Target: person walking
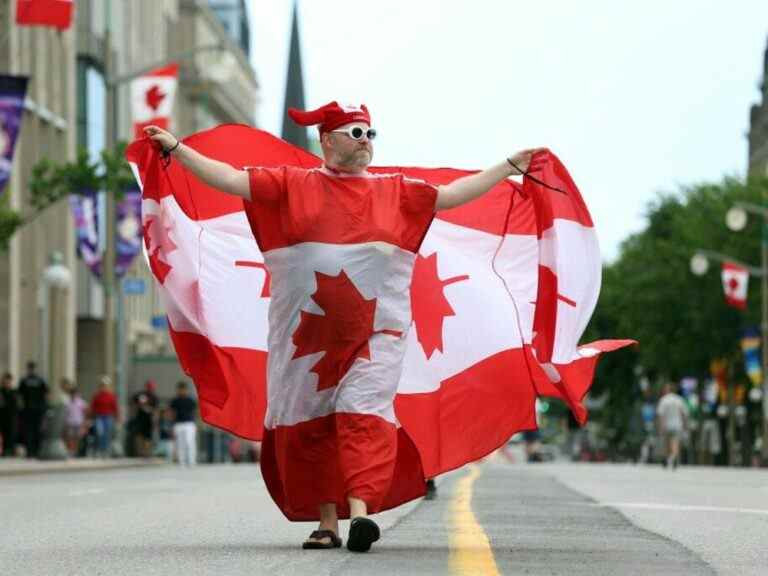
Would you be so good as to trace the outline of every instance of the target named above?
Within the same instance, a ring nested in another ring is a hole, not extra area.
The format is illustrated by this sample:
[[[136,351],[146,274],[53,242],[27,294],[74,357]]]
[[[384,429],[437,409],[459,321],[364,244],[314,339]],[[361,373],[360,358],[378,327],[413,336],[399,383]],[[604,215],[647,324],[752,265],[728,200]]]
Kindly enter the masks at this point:
[[[367,170],[373,158],[373,140],[377,134],[366,106],[343,106],[333,102],[312,111],[288,110],[292,119],[301,126],[317,126],[325,164],[317,170],[291,166],[257,167],[241,170],[203,155],[158,126],[148,126],[144,131],[167,156],[171,156],[208,185],[244,199],[245,211],[270,273],[270,290],[267,428],[278,430],[265,444],[264,453],[280,459],[280,473],[265,479],[276,502],[290,519],[320,518],[319,528],[302,544],[305,549],[339,548],[338,517],[351,517],[347,549],[365,553],[380,536],[380,529],[368,515],[380,510],[394,477],[398,442],[394,413],[394,403],[410,322],[409,291],[415,256],[437,211],[460,206],[479,197],[510,176],[526,173],[536,150],[524,150],[483,171],[437,186],[399,174],[374,174]],[[297,363],[307,364],[307,356],[325,348],[328,341],[333,345],[324,358],[302,376],[296,369]],[[323,406],[313,407],[294,395],[315,388]],[[323,323],[303,309],[309,305],[332,314],[334,321]],[[289,426],[306,417],[304,410],[318,412],[312,426]],[[384,323],[374,331],[373,323]]]
[[[21,413],[25,447],[27,456],[31,458],[37,457],[41,444],[41,432],[43,419],[47,408],[47,397],[49,390],[47,382],[36,373],[36,363],[30,360],[27,364],[27,374],[19,383],[18,390],[23,406]]]
[[[101,377],[99,386],[91,401],[90,408],[90,414],[94,421],[96,437],[96,454],[98,457],[107,458],[111,455],[111,446],[115,424],[119,417],[117,402],[116,396],[112,390],[112,386],[111,379],[105,375]]]
[[[0,434],[2,437],[2,457],[11,457],[15,455],[18,421],[19,406],[20,402],[18,394],[13,384],[13,377],[11,373],[7,372],[3,374],[0,384]]]
[[[153,441],[155,425],[158,417],[157,411],[159,403],[155,392],[156,388],[156,383],[152,380],[147,380],[143,390],[134,395],[132,402],[134,410],[133,429],[134,451],[137,456],[147,458],[151,456],[153,452]]]
[[[88,409],[88,404],[82,397],[79,392],[78,388],[74,382],[64,379],[61,384],[62,388],[68,399],[66,406],[65,425],[65,440],[68,452],[72,456],[77,456],[80,451],[80,443],[85,431],[85,426]]]
[[[197,448],[196,425],[197,402],[189,394],[189,389],[186,382],[182,381],[177,384],[176,395],[170,404],[174,417],[173,430],[178,461],[181,466],[194,466],[197,462]]]
[[[657,410],[657,416],[659,429],[663,442],[666,457],[663,463],[665,467],[669,467],[674,470],[679,465],[680,445],[681,439],[688,427],[688,412],[686,402],[677,394],[676,386],[671,383],[666,383],[663,389],[663,394],[658,403]]]

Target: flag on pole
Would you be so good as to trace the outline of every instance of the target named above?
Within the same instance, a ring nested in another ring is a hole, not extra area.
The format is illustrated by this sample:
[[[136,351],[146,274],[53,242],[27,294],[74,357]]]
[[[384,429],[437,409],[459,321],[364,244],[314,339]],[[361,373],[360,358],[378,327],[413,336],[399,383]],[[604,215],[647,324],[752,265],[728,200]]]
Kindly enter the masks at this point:
[[[345,230],[323,227],[324,238],[296,245],[279,224],[286,214],[247,214],[242,199],[208,188],[175,161],[165,168],[155,147],[146,139],[132,143],[126,153],[144,193],[142,209],[146,250],[168,314],[169,328],[181,365],[197,386],[203,420],[245,437],[264,440],[262,471],[272,497],[291,520],[316,518],[317,510],[297,506],[285,498],[291,492],[312,490],[311,482],[291,483],[291,479],[312,477],[311,462],[295,456],[313,448],[296,442],[293,455],[271,449],[312,428],[320,418],[337,415],[323,403],[337,388],[323,378],[337,350],[314,346],[306,324],[317,324],[337,313],[326,293],[341,290],[358,296],[356,308],[374,322],[377,338],[404,338],[406,350],[393,410],[378,406],[372,394],[369,408],[398,438],[394,479],[381,509],[393,507],[423,493],[424,480],[489,454],[519,430],[535,428],[535,399],[541,395],[563,398],[583,424],[587,417],[582,401],[588,391],[599,355],[633,343],[628,340],[605,340],[579,346],[578,342],[596,304],[600,283],[601,264],[595,231],[583,198],[560,161],[550,152],[542,156],[534,175],[545,187],[526,177],[522,186],[507,179],[473,203],[437,214],[416,254],[402,256],[413,268],[410,290],[410,325],[400,327],[383,302],[374,300],[364,273],[355,268],[357,245],[344,240]],[[267,314],[281,314],[286,298],[275,304],[271,273],[291,274],[282,255],[312,258],[312,251],[336,251],[347,268],[318,271],[312,302],[303,303],[300,322],[291,328],[293,345],[284,350],[270,350],[270,363],[285,360],[297,385],[270,387],[267,401]],[[238,125],[226,125],[190,136],[184,142],[199,152],[238,167],[252,166],[321,169],[321,159],[261,131]],[[372,179],[400,175],[438,186],[470,173],[462,170],[389,167],[370,169]],[[373,338],[370,347],[356,349],[352,359],[361,369],[380,352]],[[247,219],[260,218],[258,245]],[[378,457],[375,442],[362,449],[372,462]],[[381,250],[401,250],[380,240]],[[363,419],[364,413],[345,413],[343,417]],[[378,384],[380,375],[369,374]]]
[[[137,139],[144,137],[143,128],[149,125],[154,125],[167,130],[170,124],[178,79],[178,64],[172,64],[155,70],[133,80],[131,84],[131,96],[132,114],[134,126],[134,134]]]
[[[60,30],[66,30],[71,26],[74,2],[71,0],[17,0],[16,7],[16,21],[17,25],[54,27]]]
[[[3,191],[10,177],[15,146],[21,127],[23,116],[23,109],[27,86],[28,78],[23,76],[0,75],[0,194]]]
[[[722,280],[726,303],[730,306],[739,309],[746,309],[747,301],[749,273],[748,269],[740,265],[730,262],[724,262],[722,265]]]

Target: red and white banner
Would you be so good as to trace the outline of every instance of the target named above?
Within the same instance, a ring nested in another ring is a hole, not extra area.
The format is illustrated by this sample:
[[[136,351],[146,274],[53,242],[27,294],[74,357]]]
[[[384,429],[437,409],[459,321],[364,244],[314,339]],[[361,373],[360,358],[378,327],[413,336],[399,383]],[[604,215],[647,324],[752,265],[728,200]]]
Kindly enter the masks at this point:
[[[740,309],[746,309],[747,303],[749,273],[748,269],[740,265],[725,261],[722,265],[722,281],[726,303],[730,306]]]
[[[63,30],[67,29],[71,26],[74,3],[73,0],[17,0],[16,7],[16,22],[18,25],[31,26],[40,26],[53,27]]]
[[[139,139],[144,137],[143,128],[149,125],[155,125],[164,129],[169,129],[178,81],[178,64],[172,64],[165,67],[156,69],[131,81],[131,104],[135,138]]]
[[[127,156],[143,189],[145,243],[152,271],[162,288],[171,334],[183,369],[196,381],[203,420],[251,439],[263,438],[262,471],[272,497],[290,519],[305,520],[318,517],[309,497],[304,507],[300,495],[314,490],[337,495],[344,485],[310,486],[316,460],[301,455],[345,439],[313,433],[329,427],[371,429],[371,443],[360,451],[394,462],[394,478],[379,507],[384,510],[423,494],[424,480],[489,454],[520,430],[536,428],[534,401],[542,394],[564,399],[582,423],[587,417],[581,400],[588,391],[599,354],[631,344],[631,340],[609,340],[577,345],[595,306],[600,286],[601,264],[595,232],[587,208],[565,168],[551,152],[538,157],[534,176],[551,189],[526,178],[522,186],[508,180],[468,205],[437,214],[416,254],[396,256],[413,269],[410,290],[410,330],[375,307],[376,336],[382,341],[405,332],[405,362],[397,386],[393,415],[371,398],[369,408],[358,409],[366,398],[357,393],[353,410],[345,410],[334,386],[323,386],[323,359],[332,352],[303,344],[300,334],[303,322],[318,322],[328,311],[323,291],[357,291],[361,310],[370,306],[365,279],[354,270],[356,245],[309,242],[304,245],[285,245],[278,241],[280,211],[265,219],[258,238],[269,266],[253,238],[242,200],[205,186],[175,161],[163,168],[157,150],[146,139],[130,145]],[[289,257],[312,257],[317,250],[336,250],[350,268],[319,271],[314,296],[292,329],[293,345],[270,353],[269,363],[282,362],[299,375],[288,380],[315,383],[296,392],[279,385],[267,391],[268,314],[285,308],[272,301],[270,274],[290,275]],[[190,136],[184,143],[204,154],[237,166],[298,167],[320,171],[320,159],[265,132],[239,125],[227,125]],[[370,168],[373,177],[400,173],[439,186],[468,173],[457,169]],[[381,353],[374,339],[353,359],[360,370]],[[312,446],[296,441],[292,450],[280,449],[298,438],[314,438]],[[401,248],[376,240],[388,254]],[[341,464],[347,474],[355,475],[354,465]],[[371,362],[371,380],[382,381]]]

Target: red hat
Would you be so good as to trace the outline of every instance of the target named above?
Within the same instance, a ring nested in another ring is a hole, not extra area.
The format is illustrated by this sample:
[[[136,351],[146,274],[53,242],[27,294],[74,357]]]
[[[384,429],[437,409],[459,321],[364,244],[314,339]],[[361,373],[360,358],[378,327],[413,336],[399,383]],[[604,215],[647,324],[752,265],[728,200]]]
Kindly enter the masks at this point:
[[[156,388],[156,383],[155,381],[150,379],[146,381],[145,385],[145,389],[149,391],[154,391]]]
[[[348,123],[359,122],[364,122],[370,126],[370,115],[367,108],[364,104],[358,107],[347,105],[339,105],[335,100],[317,109],[310,111],[303,111],[293,108],[288,109],[288,113],[293,121],[302,126],[319,125],[319,129],[320,133],[328,132]]]

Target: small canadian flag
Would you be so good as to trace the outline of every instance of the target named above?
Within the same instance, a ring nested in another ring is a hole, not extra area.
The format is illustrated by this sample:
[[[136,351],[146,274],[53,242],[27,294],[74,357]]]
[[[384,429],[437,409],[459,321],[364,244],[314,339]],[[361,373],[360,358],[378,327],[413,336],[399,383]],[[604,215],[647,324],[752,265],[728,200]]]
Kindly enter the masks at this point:
[[[729,262],[724,262],[722,266],[722,279],[726,302],[730,306],[740,309],[745,309],[747,304],[747,295],[749,275],[748,269],[740,265]]]
[[[149,125],[156,125],[164,129],[169,128],[177,85],[178,71],[178,64],[173,64],[156,69],[134,80],[131,84],[131,92],[132,114],[134,125],[134,137],[138,139],[144,137],[143,128]]]

